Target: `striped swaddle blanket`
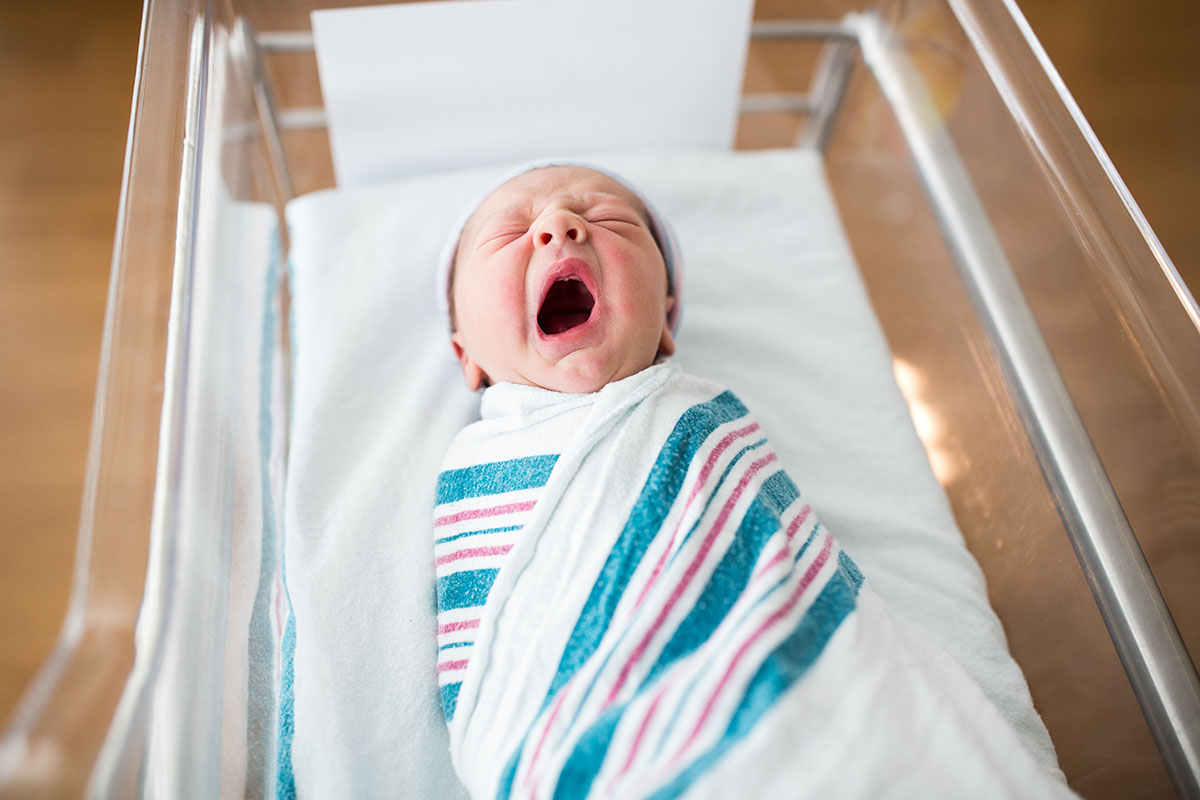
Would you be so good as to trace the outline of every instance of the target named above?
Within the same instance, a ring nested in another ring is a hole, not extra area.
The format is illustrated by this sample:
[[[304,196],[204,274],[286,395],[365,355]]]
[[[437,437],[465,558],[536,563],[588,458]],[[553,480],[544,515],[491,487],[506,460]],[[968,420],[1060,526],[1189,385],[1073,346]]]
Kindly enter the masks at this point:
[[[434,527],[438,586],[438,673],[456,770],[474,797],[633,797],[806,795],[811,792],[867,796],[970,788],[970,794],[1029,797],[1066,790],[1040,770],[970,679],[949,659],[895,624],[783,469],[759,426],[734,394],[665,364],[610,385],[595,395],[566,395],[507,383],[492,388],[483,396],[482,420],[462,431],[449,451],[438,480]]]

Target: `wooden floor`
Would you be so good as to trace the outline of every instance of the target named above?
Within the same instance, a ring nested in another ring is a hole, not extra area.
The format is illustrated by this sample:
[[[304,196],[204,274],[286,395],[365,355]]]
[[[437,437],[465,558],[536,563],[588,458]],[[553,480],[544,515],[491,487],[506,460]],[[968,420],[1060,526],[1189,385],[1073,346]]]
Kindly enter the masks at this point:
[[[68,595],[79,513],[140,27],[141,5],[130,0],[93,2],[74,0],[63,3],[5,3],[0,10],[0,251],[0,487],[0,718],[7,718],[58,633]]]
[[[56,3],[6,3],[0,14],[0,209],[0,423],[0,720],[7,718],[56,637],[69,590],[137,48],[141,5],[127,0],[62,0]],[[1200,291],[1200,52],[1192,42],[1200,24],[1200,4],[1193,0],[1092,0],[1022,0],[1021,7],[1174,262],[1196,293]]]

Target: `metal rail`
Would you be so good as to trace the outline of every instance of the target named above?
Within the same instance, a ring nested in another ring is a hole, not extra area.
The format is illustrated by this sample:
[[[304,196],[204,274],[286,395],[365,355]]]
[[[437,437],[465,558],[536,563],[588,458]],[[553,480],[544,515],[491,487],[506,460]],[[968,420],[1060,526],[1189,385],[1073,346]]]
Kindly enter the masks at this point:
[[[823,149],[829,138],[849,75],[850,60],[855,49],[856,33],[841,22],[793,21],[759,21],[752,24],[750,37],[761,41],[782,40],[830,41],[831,45],[822,58],[810,93],[763,93],[747,95],[742,100],[739,109],[742,114],[793,113],[809,116],[811,120],[798,144]],[[260,108],[274,105],[259,62],[260,56],[311,53],[315,50],[314,35],[308,31],[277,31],[258,33],[248,37],[247,51],[254,66],[256,91],[266,93],[260,100]],[[327,115],[322,107],[275,109],[273,121],[267,126],[279,131],[322,129],[328,126]],[[244,28],[250,33],[248,24],[242,21]]]
[[[280,195],[287,201],[294,197],[294,190],[281,135],[280,114],[260,56],[260,42],[248,20],[243,18],[238,21],[236,31],[236,42],[251,72],[255,103],[265,135],[266,144]],[[312,48],[312,35],[308,34],[303,42],[308,48]],[[278,49],[273,52],[291,52]],[[282,34],[275,34],[276,41]]]
[[[857,31],[840,21],[834,22],[807,20],[779,20],[777,21],[754,21],[751,27],[751,39],[768,40],[835,40],[840,39],[852,42],[857,38]]]
[[[757,21],[752,24],[750,38],[764,40],[795,40],[800,39],[821,40],[842,39],[854,41],[858,34],[841,22],[834,22],[803,20],[783,20],[779,21]],[[304,53],[314,51],[314,39],[311,31],[277,31],[258,33],[257,45],[263,53],[277,54]]]
[[[812,95],[814,96],[812,116],[795,144],[801,147],[812,147],[824,153],[829,140],[848,85],[857,45],[855,40],[838,36],[831,41],[822,52],[813,81]]]

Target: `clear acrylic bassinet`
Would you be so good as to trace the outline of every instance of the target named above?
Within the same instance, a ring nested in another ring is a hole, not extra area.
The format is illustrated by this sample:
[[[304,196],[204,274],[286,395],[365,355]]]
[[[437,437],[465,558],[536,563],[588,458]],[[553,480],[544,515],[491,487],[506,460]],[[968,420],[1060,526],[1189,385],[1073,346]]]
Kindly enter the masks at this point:
[[[947,492],[1072,786],[1087,797],[1200,796],[1200,695],[1192,653],[1200,647],[1200,544],[1200,311],[1017,9],[1005,0],[880,0],[866,3],[759,0],[747,67],[738,148],[801,146],[819,148],[855,255],[893,354],[896,374],[935,472]],[[275,673],[256,675],[243,655],[254,617],[244,598],[270,601],[278,554],[274,517],[286,464],[287,296],[247,282],[250,274],[281,285],[288,238],[279,220],[288,198],[334,185],[306,2],[149,0],[145,12],[73,593],[59,643],[6,729],[0,754],[0,787],[18,796],[141,795],[148,738],[177,737],[198,795],[256,793],[254,775],[273,770],[274,728],[245,710],[245,695],[277,685]],[[157,685],[181,659],[189,660],[194,702],[170,730],[150,726]],[[240,707],[242,735],[222,738],[222,718]],[[185,632],[170,629],[182,607],[200,622]],[[269,329],[248,310],[267,304]]]

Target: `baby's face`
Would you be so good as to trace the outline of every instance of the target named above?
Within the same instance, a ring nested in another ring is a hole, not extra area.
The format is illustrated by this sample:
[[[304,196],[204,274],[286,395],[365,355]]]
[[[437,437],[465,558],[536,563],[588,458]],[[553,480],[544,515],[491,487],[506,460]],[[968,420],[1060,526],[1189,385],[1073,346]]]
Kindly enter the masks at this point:
[[[472,390],[484,383],[512,382],[572,393],[592,392],[652,365],[659,354],[670,355],[674,348],[666,317],[674,298],[668,297],[665,264],[639,200],[620,183],[600,173],[580,167],[553,167],[529,171],[507,182],[486,198],[465,226],[458,247],[453,288],[456,328],[451,341]]]

